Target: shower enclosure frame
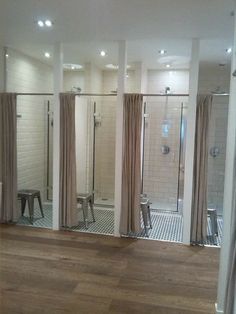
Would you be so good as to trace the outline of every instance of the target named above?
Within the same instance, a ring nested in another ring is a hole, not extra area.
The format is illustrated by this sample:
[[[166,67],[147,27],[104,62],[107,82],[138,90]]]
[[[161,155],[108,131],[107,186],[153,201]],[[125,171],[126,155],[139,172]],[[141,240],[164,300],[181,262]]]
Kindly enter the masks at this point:
[[[178,165],[178,173],[177,178],[178,176],[177,185],[177,193],[176,206],[176,210],[164,210],[160,208],[155,208],[155,210],[160,210],[168,212],[177,213],[181,212],[180,211],[179,205],[180,189],[180,180],[181,170],[180,168],[182,156],[184,158],[183,144],[182,133],[183,121],[184,123],[183,117],[184,103],[185,102],[181,101],[180,116],[180,125],[179,140],[179,144]],[[147,112],[146,113],[147,105],[147,101],[144,101],[143,106],[144,107],[143,112],[143,129],[142,150],[142,166],[141,174],[142,172],[141,189],[141,195],[145,195],[144,192],[144,170],[145,150],[145,135],[146,133],[145,128],[146,118],[145,116]],[[189,97],[189,95],[187,94],[143,94],[143,96],[149,96],[154,97],[152,96],[161,97]]]

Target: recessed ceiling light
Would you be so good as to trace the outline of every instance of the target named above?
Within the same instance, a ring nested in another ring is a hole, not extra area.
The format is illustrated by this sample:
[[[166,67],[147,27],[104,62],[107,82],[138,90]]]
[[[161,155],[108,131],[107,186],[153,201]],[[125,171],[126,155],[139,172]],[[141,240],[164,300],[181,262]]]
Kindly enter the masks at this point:
[[[159,50],[159,54],[163,55],[167,53],[167,51],[163,49],[161,50]]]
[[[74,70],[76,68],[73,66],[71,66],[71,69]]]
[[[107,64],[105,67],[109,69],[117,70],[119,67],[118,65],[112,64]],[[127,65],[127,69],[130,69],[131,66],[129,65]]]
[[[45,52],[44,55],[46,58],[50,58],[51,56],[49,52]]]
[[[106,53],[103,49],[101,52],[100,50],[100,55],[103,57],[107,56],[106,55]]]
[[[52,25],[52,21],[51,20],[47,20],[46,19],[45,24],[47,27],[51,27]]]
[[[227,48],[226,51],[229,55],[230,54],[232,53],[232,48]]]
[[[129,74],[126,74],[126,78],[129,78]]]
[[[7,54],[6,52],[5,57],[8,58],[9,56],[8,52]]]
[[[39,27],[44,27],[44,22],[42,20],[38,20],[37,23]]]
[[[166,68],[170,68],[171,67],[170,64],[166,64]]]

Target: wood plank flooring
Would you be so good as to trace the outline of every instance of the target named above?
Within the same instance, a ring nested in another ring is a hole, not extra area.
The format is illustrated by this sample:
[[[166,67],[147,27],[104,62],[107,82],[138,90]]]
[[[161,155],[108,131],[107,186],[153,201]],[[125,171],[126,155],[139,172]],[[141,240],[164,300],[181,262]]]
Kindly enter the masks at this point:
[[[184,245],[144,240],[137,240],[125,238],[120,239],[112,237],[61,231],[55,232],[49,230],[26,227],[1,225],[0,230],[0,285],[1,291],[0,314],[34,313],[51,314],[57,313],[94,314],[100,313],[127,314],[133,313],[138,314],[146,313],[153,314],[187,314],[214,313],[214,304],[216,299],[218,268],[219,249],[213,248],[188,247]]]

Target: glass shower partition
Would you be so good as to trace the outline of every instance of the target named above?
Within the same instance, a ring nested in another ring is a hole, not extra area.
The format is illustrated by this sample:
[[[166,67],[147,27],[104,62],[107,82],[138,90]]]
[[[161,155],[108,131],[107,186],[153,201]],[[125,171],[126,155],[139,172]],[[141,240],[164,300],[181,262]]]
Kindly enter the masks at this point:
[[[144,106],[144,117],[143,162],[142,193],[146,195],[150,200],[152,209],[163,211],[178,212],[182,211],[184,176],[184,161],[186,121],[187,97],[180,97],[167,95],[159,96],[147,97]]]
[[[226,147],[227,132],[228,120],[228,111],[229,97],[221,95],[215,95],[213,98],[212,110],[209,128],[209,138],[208,171],[208,208],[216,209],[219,216],[222,216],[223,212],[223,201],[224,189],[225,169]]]
[[[93,186],[94,192],[95,204],[99,206],[114,207],[115,174],[115,152],[116,130],[116,95],[113,96],[93,97],[93,114],[94,122],[93,126],[94,130],[94,138],[93,136],[94,143],[93,148],[94,146],[93,154],[94,152],[93,165]]]

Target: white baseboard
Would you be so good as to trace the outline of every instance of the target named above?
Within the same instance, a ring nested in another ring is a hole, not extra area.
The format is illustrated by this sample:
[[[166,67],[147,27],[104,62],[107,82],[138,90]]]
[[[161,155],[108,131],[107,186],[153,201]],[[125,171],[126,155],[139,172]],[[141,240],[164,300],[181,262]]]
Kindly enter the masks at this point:
[[[224,311],[219,309],[218,306],[217,302],[215,305],[215,313],[218,314],[224,314]]]

